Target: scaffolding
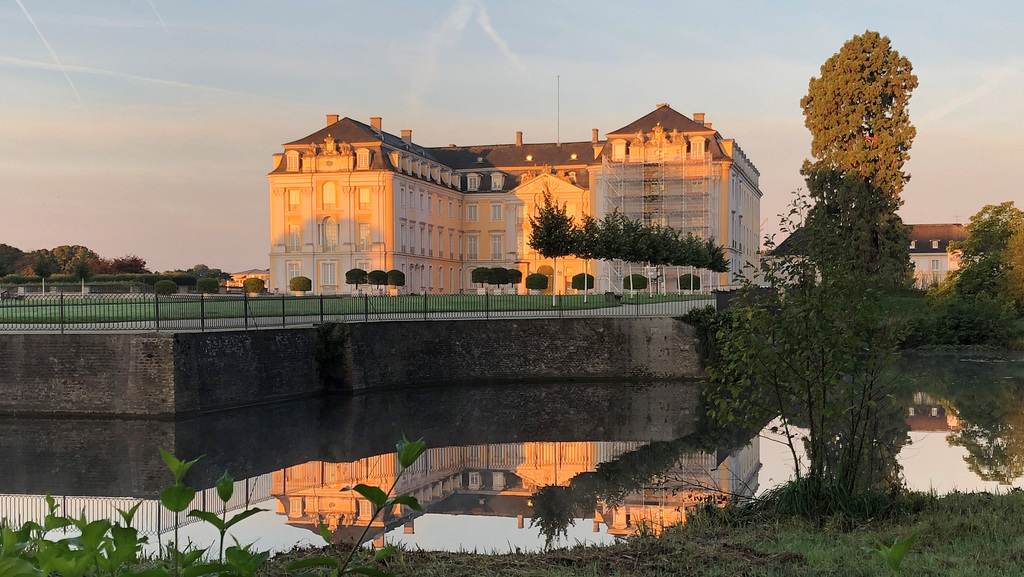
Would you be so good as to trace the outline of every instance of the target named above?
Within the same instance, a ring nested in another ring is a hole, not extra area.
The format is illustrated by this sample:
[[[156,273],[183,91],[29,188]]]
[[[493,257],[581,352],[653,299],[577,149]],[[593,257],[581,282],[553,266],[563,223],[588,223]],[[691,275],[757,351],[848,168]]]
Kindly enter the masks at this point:
[[[699,158],[689,158],[684,149],[660,148],[634,150],[621,161],[614,161],[606,155],[602,158],[602,178],[599,193],[605,201],[606,212],[618,211],[629,218],[642,221],[646,225],[660,225],[705,239],[713,237],[720,240],[720,206],[722,162],[712,160],[710,152]],[[701,290],[705,291],[718,285],[719,274],[706,270],[693,270],[689,267],[664,267],[670,270],[653,271],[657,292],[677,291],[679,276],[691,273],[701,279]],[[603,277],[610,289],[621,289],[623,278],[629,274],[644,273],[643,263],[628,263],[613,260],[606,268]]]

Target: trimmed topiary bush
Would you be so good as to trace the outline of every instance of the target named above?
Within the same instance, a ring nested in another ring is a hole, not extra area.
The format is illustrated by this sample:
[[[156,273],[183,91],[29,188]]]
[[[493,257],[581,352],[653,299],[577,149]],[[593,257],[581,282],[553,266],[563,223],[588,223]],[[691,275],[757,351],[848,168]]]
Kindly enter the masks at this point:
[[[261,293],[265,291],[265,282],[259,278],[248,278],[243,281],[243,289],[246,293],[255,294]]]
[[[373,270],[368,273],[367,278],[369,284],[376,286],[380,286],[388,284],[388,273],[382,270]]]
[[[526,276],[526,288],[532,290],[545,290],[548,286],[548,276],[540,273],[534,273]]]
[[[623,286],[624,290],[643,290],[647,288],[648,284],[648,279],[644,275],[638,274],[633,274],[623,279]]]
[[[486,284],[491,282],[491,269],[486,267],[479,267],[472,270],[471,275],[471,282],[479,284]]]
[[[219,292],[220,284],[219,280],[214,278],[202,278],[197,280],[196,285],[198,292],[205,294],[214,294]]]
[[[580,273],[573,276],[571,280],[571,287],[576,290],[580,290],[593,289],[595,285],[595,277],[591,274]]]
[[[176,294],[178,291],[178,285],[174,281],[167,279],[157,281],[154,285],[154,290],[157,294],[164,295]]]
[[[289,287],[291,291],[298,292],[312,291],[312,282],[310,278],[303,276],[296,276],[289,280]]]
[[[507,269],[509,274],[509,284],[517,285],[523,281],[523,274],[521,270],[515,269]]]
[[[679,276],[679,289],[684,290],[699,290],[701,287],[701,280],[699,276],[691,274],[687,274]]]
[[[401,271],[396,269],[392,269],[386,273],[387,275],[387,284],[390,286],[400,287],[404,286],[406,281],[405,274]]]
[[[365,270],[358,268],[353,268],[345,273],[345,280],[346,284],[353,285],[368,284],[368,274]]]
[[[508,284],[510,275],[509,270],[501,267],[495,267],[490,269],[490,278],[489,283],[495,285],[501,285]]]

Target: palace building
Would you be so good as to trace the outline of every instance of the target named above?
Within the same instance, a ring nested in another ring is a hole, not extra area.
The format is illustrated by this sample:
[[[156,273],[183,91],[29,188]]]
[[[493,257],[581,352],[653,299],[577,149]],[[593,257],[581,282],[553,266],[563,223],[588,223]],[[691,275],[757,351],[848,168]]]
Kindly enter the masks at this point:
[[[759,172],[732,139],[724,139],[700,113],[690,118],[663,104],[648,114],[604,136],[595,128],[589,142],[525,143],[519,131],[514,143],[479,146],[424,147],[414,142],[411,130],[401,130],[401,137],[384,131],[379,116],[368,123],[328,114],[325,128],[282,146],[269,173],[271,238],[269,290],[286,293],[289,279],[302,275],[312,279],[314,294],[335,294],[352,290],[343,283],[346,270],[400,270],[406,275],[406,292],[457,293],[474,289],[470,273],[477,267],[501,267],[549,275],[549,292],[568,293],[572,276],[586,271],[595,276],[598,291],[621,291],[625,274],[646,273],[660,292],[679,292],[678,277],[691,272],[701,277],[703,289],[727,285],[744,272],[744,263],[757,263],[760,212]],[[586,213],[599,219],[614,209],[646,223],[667,226],[705,238],[714,237],[724,248],[732,270],[720,274],[680,267],[649,268],[640,263],[585,261],[571,257],[552,262],[529,248],[530,215],[535,215],[546,192],[578,222]]]

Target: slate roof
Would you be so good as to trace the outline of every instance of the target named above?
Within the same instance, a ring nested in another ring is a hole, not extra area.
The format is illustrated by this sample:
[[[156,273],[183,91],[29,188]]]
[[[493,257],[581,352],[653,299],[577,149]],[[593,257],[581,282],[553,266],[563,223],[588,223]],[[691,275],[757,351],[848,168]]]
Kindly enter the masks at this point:
[[[953,224],[923,224],[907,225],[911,228],[910,238],[914,243],[914,247],[910,249],[910,254],[946,253],[950,242],[966,240],[968,234],[964,225],[952,223]],[[938,241],[938,248],[932,248],[932,241]]]
[[[696,132],[716,132],[674,110],[668,105],[661,105],[653,111],[625,126],[617,130],[606,133],[606,136],[614,135],[619,136],[631,136],[638,131],[649,132],[655,125],[660,124],[668,133],[674,129],[683,132],[691,133]]]
[[[441,147],[428,149],[436,159],[450,167],[460,170],[487,169],[515,167],[581,165],[594,163],[594,143],[588,142],[547,143],[527,144],[519,145],[507,144],[455,147]],[[532,160],[526,160],[527,155],[532,156]],[[572,154],[576,154],[577,158],[572,160]]]

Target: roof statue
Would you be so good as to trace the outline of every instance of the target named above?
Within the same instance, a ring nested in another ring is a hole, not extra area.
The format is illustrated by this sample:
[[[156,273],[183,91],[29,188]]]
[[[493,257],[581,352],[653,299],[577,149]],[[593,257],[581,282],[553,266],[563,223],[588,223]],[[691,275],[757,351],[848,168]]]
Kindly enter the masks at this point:
[[[334,138],[329,133],[325,138],[323,142],[323,154],[328,156],[332,156],[337,155],[336,142]]]

